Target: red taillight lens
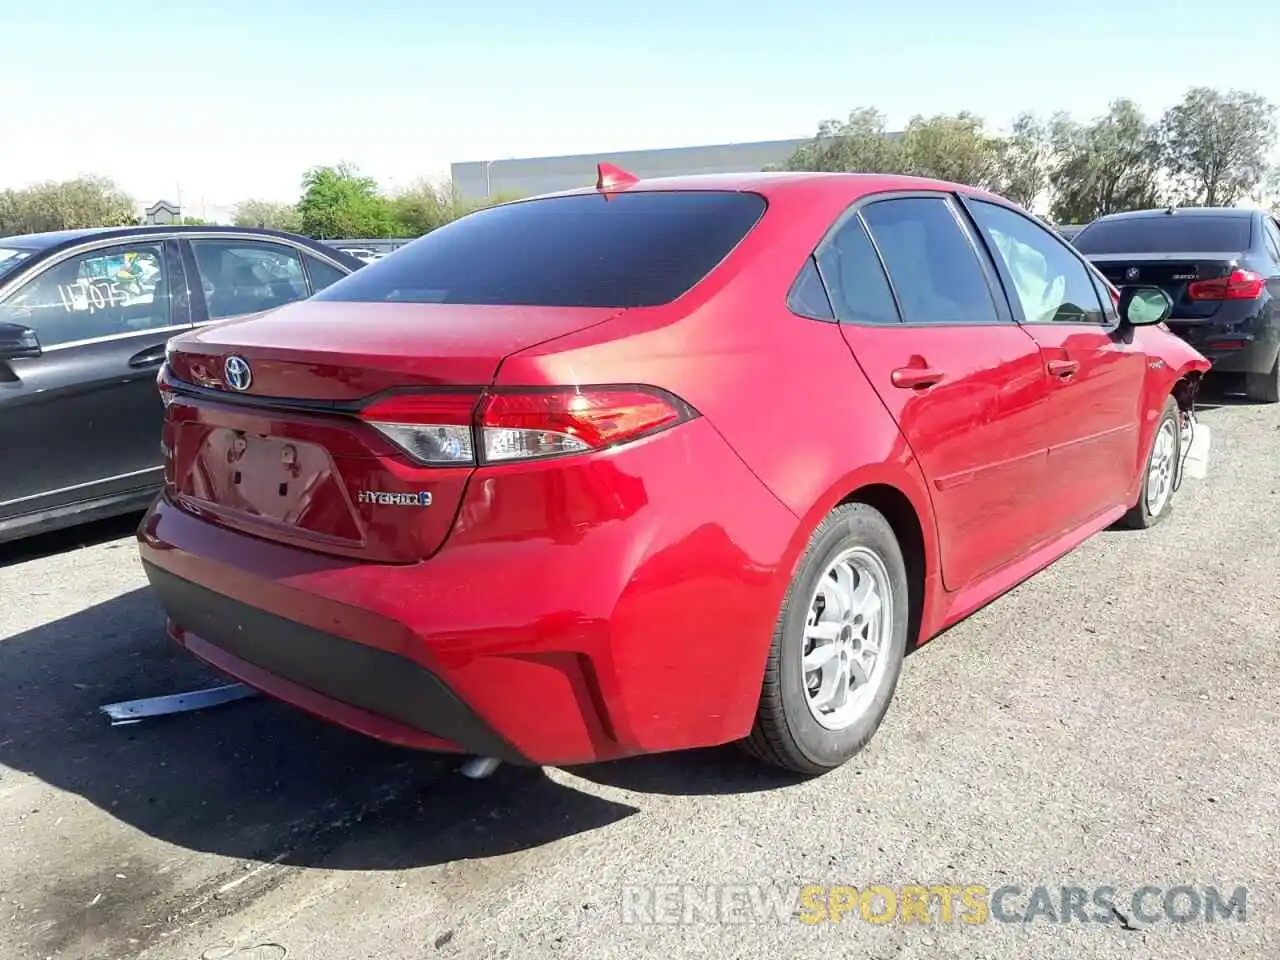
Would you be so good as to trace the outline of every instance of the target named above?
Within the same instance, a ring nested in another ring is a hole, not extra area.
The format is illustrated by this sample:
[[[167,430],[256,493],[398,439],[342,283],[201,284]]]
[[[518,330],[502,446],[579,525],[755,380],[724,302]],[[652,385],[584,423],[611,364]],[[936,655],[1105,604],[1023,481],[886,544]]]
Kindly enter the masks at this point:
[[[410,393],[389,395],[376,400],[361,411],[361,418],[420,463],[431,465],[464,465],[476,462],[472,426],[479,393],[422,393]]]
[[[1260,297],[1266,286],[1266,280],[1256,272],[1246,270],[1236,269],[1227,277],[1197,281],[1188,285],[1187,294],[1190,299],[1200,301],[1251,300]]]
[[[692,413],[684,404],[661,392],[644,388],[576,388],[544,392],[496,393],[487,398],[479,416],[485,462],[498,462],[529,459],[595,450],[634,440],[687,419]]]
[[[480,397],[477,393],[437,394],[404,393],[381,398],[362,410],[360,417],[420,463],[430,465],[458,465],[522,461],[598,450],[635,440],[692,418],[696,413],[677,398],[654,388],[629,386],[500,391]]]

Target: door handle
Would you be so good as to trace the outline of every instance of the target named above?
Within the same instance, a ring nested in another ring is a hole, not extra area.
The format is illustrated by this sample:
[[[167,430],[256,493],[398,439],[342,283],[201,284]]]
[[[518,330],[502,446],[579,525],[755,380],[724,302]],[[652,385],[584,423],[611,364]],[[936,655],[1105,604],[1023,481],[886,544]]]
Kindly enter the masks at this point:
[[[1071,376],[1078,371],[1080,365],[1078,361],[1066,360],[1052,360],[1047,363],[1048,372],[1052,375],[1064,379]]]
[[[942,371],[927,367],[904,367],[891,371],[891,382],[895,387],[913,389],[931,386],[939,382],[944,376]]]
[[[135,368],[143,368],[157,365],[163,362],[166,354],[164,345],[149,348],[134,355],[128,362],[130,367]]]

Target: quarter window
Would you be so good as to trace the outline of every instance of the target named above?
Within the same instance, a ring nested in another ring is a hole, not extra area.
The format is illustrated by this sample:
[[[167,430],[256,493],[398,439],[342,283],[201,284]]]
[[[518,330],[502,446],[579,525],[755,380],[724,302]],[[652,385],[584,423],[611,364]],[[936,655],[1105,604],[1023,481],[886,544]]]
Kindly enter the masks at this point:
[[[790,309],[797,314],[814,319],[829,320],[835,319],[830,301],[813,257],[809,257],[806,262],[794,285],[788,301]]]
[[[990,242],[993,254],[1002,260],[1015,288],[1025,323],[1059,322],[1097,324],[1107,323],[1097,288],[1086,266],[1053,234],[1025,217],[1000,205],[975,200],[970,202],[974,217]]]
[[[171,327],[172,309],[162,244],[148,243],[97,249],[65,260],[40,273],[17,289],[0,307],[0,322],[20,324],[35,329],[43,348],[112,336]]]
[[[999,320],[989,284],[973,246],[954,214],[948,200],[942,197],[912,197],[878,201],[864,207],[862,214],[885,265],[901,308],[903,320],[910,323],[991,323]]]
[[[345,272],[320,259],[309,255],[305,255],[307,270],[311,283],[311,292],[314,293],[324,289],[346,276]]]
[[[1280,227],[1277,226],[1276,221],[1268,217],[1264,217],[1264,232],[1269,250],[1274,260],[1280,264]]]
[[[191,242],[205,297],[209,319],[215,320],[273,309],[309,297],[309,292],[300,254],[289,247],[279,244],[240,240],[194,240]]]
[[[831,298],[837,318],[844,323],[897,324],[900,318],[891,286],[861,218],[856,215],[845,223],[831,239],[823,245],[817,256],[818,266]]]

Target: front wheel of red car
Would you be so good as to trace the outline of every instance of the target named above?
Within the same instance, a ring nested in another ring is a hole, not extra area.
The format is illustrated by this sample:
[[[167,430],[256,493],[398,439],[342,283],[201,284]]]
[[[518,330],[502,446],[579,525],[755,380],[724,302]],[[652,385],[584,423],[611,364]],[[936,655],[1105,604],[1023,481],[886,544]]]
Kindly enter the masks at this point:
[[[908,634],[908,579],[903,554],[891,526],[880,512],[864,503],[850,503],[835,509],[814,532],[782,605],[767,662],[761,698],[753,731],[742,745],[760,759],[804,775],[816,775],[839,766],[863,749],[881,724],[896,689]]]
[[[1176,479],[1180,470],[1182,434],[1178,407],[1174,398],[1169,397],[1158,422],[1142,480],[1138,502],[1119,521],[1119,526],[1130,529],[1144,529],[1154,526],[1171,512]]]

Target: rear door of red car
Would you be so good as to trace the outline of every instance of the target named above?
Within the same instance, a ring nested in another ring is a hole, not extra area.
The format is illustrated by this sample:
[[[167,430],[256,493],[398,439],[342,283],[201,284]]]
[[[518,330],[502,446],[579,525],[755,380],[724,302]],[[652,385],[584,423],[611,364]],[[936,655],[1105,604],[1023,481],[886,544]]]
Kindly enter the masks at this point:
[[[1047,379],[1037,344],[1015,324],[992,267],[949,194],[928,192],[877,196],[852,208],[818,249],[817,260],[848,345],[907,440],[929,482],[940,540],[944,583],[954,591],[1026,553],[1043,537],[1045,507],[1040,492],[1046,483],[1044,431],[1048,393]]]
[[[1044,491],[1057,525],[1054,534],[1063,534],[1092,520],[1110,508],[1125,506],[1140,458],[1140,421],[1147,357],[1129,333],[1122,330],[1111,298],[1099,296],[1099,285],[1085,262],[1071,247],[1023,213],[1001,204],[969,197],[964,200],[996,264],[1019,323],[1040,346],[1050,383],[1047,443],[1050,488]]]

